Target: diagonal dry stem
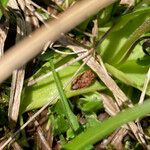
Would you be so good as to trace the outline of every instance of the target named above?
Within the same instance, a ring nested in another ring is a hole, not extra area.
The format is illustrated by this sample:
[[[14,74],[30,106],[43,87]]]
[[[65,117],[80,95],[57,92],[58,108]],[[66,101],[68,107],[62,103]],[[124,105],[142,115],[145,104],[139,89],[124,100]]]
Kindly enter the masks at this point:
[[[77,57],[76,59],[72,60],[57,68],[54,70],[57,72],[75,63],[76,62],[77,62],[88,56],[90,53],[91,52],[87,52],[85,53],[81,56]],[[29,81],[27,85],[30,86],[48,77],[52,75],[52,71],[49,72],[41,76],[36,78]]]
[[[100,10],[113,3],[118,0],[84,0],[77,3],[59,16],[58,19],[48,22],[48,28],[44,26],[43,26],[28,37],[23,40],[10,49],[9,50],[0,60],[0,72],[1,70],[0,79],[0,83],[1,83],[7,78],[11,75],[12,71],[22,66],[38,54],[42,49],[45,44],[49,41],[54,41],[60,37],[62,33],[63,33],[67,32],[73,28],[92,15],[96,13]]]

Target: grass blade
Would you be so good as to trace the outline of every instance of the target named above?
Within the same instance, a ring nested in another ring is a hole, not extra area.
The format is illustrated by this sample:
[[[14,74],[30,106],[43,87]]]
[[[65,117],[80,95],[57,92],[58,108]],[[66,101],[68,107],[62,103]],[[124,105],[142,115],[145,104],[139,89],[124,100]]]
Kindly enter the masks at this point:
[[[84,132],[79,135],[71,141],[68,144],[64,145],[63,149],[68,150],[81,150],[85,148],[85,147],[89,145],[94,144],[99,141],[103,139],[105,137],[111,133],[116,129],[122,125],[128,122],[132,121],[145,115],[148,113],[150,113],[150,99],[149,99],[146,101],[141,105],[135,105],[135,107],[131,108],[127,108],[127,109],[119,113],[115,116],[108,119],[102,123],[101,123],[98,125],[93,126],[89,128]]]
[[[53,75],[54,77],[54,79],[56,83],[57,87],[60,97],[60,101],[66,117],[67,117],[68,120],[72,129],[75,131],[79,128],[79,124],[77,120],[77,117],[74,115],[69,106],[69,104],[67,100],[67,98],[64,92],[63,87],[63,86],[60,79],[59,80],[59,76],[57,72],[55,71],[53,62],[51,61],[50,60]]]

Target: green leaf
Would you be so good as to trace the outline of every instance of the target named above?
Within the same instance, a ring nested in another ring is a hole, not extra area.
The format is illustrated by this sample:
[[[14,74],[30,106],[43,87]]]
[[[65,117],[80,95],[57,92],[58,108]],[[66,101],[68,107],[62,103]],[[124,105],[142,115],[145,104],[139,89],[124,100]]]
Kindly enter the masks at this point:
[[[115,31],[117,31],[121,29],[128,23],[132,20],[136,18],[142,16],[140,15],[144,16],[148,15],[150,12],[150,7],[146,7],[148,8],[141,8],[136,10],[136,9],[135,7],[135,11],[132,12],[127,14],[123,15],[116,20],[116,24],[113,29],[113,33]]]
[[[57,72],[55,71],[53,62],[51,60],[50,65],[50,66],[52,69],[53,74],[55,82],[56,82],[57,89],[59,93],[61,105],[63,110],[64,115],[65,115],[68,120],[69,123],[71,127],[74,131],[77,131],[79,127],[79,124],[77,118],[73,113],[71,110],[65,94],[64,92],[62,83]]]
[[[83,95],[83,98],[80,98],[77,104],[78,105],[78,109],[79,107],[83,112],[90,113],[96,112],[102,108],[103,108],[103,105],[102,100],[99,93],[97,92],[93,92],[95,93],[88,93]]]
[[[118,52],[114,58],[114,59],[116,62],[117,63],[123,63],[128,59],[130,55],[133,51],[133,50],[134,49],[130,48],[140,37],[141,36],[150,30],[150,17],[146,18],[142,24],[131,34],[123,45],[119,52]]]
[[[53,97],[57,94],[57,90],[54,79],[51,75],[50,77],[46,78],[32,86],[26,87],[23,90],[22,96],[20,109],[20,113],[31,110],[36,109],[41,107],[48,102],[53,99]],[[74,96],[90,92],[104,89],[106,87],[97,81],[95,81],[91,86],[78,90],[71,90],[71,84],[65,89],[66,95],[68,98]],[[73,75],[80,65],[80,63],[75,63],[75,64],[64,69],[58,73],[62,82],[62,84],[66,83]],[[37,77],[50,71],[50,64],[51,63],[47,62],[38,70],[32,78],[32,79]],[[57,99],[53,101],[52,101],[51,105],[52,104],[56,103]],[[84,67],[81,71],[81,72],[86,69]]]
[[[86,126],[86,128],[92,127],[100,124],[101,122],[97,119],[97,115],[94,113],[93,114],[87,115],[86,114],[86,118],[87,122],[85,126]]]
[[[143,9],[135,11],[135,12],[122,16],[120,20],[116,21],[115,26],[114,26],[112,31],[107,38],[103,41],[98,49],[98,50],[102,57],[104,62],[106,62],[110,64],[115,65],[119,62],[127,51],[130,46],[132,45],[135,40],[135,36],[131,39],[129,40],[133,42],[130,42],[129,44],[128,39],[134,32],[146,19],[149,16],[150,8],[143,8]],[[106,32],[108,28],[100,28],[99,31],[100,31],[99,34],[102,35]],[[139,44],[135,47],[136,51],[140,50],[141,46],[140,48]],[[139,38],[140,35],[145,33],[140,33],[138,37],[137,35],[136,38]],[[128,42],[128,47],[125,46],[126,42]],[[134,20],[130,19],[134,16]],[[109,24],[109,28],[111,27]]]
[[[134,60],[130,61],[129,61],[122,65],[121,65],[117,68],[111,65],[107,64],[105,64],[108,71],[110,73],[116,78],[120,80],[121,81],[126,84],[134,87],[142,91],[143,89],[143,87],[146,75],[147,72],[149,67],[147,66],[141,66],[137,64]],[[150,85],[149,85],[147,90],[146,93],[148,95],[150,95]]]
[[[150,113],[150,99],[148,99],[141,105],[135,105],[134,107],[130,108],[128,108],[122,111],[115,116],[110,118],[103,122],[88,128],[84,132],[80,134],[68,143],[63,146],[63,149],[66,150],[81,150],[85,147],[89,145],[94,144],[113,132],[116,129],[124,124],[137,119],[138,118],[142,117],[147,114]]]

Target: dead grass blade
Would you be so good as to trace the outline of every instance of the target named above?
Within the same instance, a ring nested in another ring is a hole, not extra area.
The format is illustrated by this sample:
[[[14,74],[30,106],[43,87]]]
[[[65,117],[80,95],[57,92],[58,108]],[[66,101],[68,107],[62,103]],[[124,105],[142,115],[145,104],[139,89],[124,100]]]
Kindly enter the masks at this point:
[[[12,78],[11,90],[9,104],[8,115],[10,123],[10,127],[13,129],[15,128],[19,113],[20,104],[21,94],[23,86],[25,73],[25,66],[20,67],[22,68],[13,71]],[[8,4],[9,9],[13,10],[16,20],[17,27],[16,30],[17,34],[16,35],[16,42],[18,42],[26,36],[32,31],[32,27],[35,26],[35,28],[37,24],[34,23],[36,22],[32,22],[32,17],[29,18],[28,16],[30,12],[29,12],[26,10],[25,9],[26,5],[24,1],[20,0],[17,1],[13,0],[11,1],[9,1]]]
[[[144,85],[141,96],[140,97],[139,104],[142,104],[144,100],[147,88],[148,88],[148,86],[150,79],[150,67],[149,69],[145,79]]]
[[[49,143],[46,138],[46,134],[48,133],[45,133],[43,129],[41,124],[40,124],[36,118],[34,120],[34,126],[36,129],[36,133],[35,133],[37,137],[37,141],[38,143],[37,144],[41,150],[52,150],[52,148],[51,148]],[[32,115],[32,113],[29,113],[30,118]]]
[[[20,69],[16,70],[13,71],[12,78],[11,88],[9,104],[8,115],[11,129],[13,129],[15,128],[19,113],[20,102],[21,94],[23,86],[25,71],[25,67],[21,67]],[[14,13],[16,20],[15,19],[17,25],[16,32],[17,32],[16,37],[16,42],[21,40],[25,35],[26,37],[26,24],[24,18],[21,13],[17,2],[14,0],[10,1],[9,0],[8,5],[9,9],[14,10]],[[18,13],[19,13],[19,17],[17,14]],[[17,11],[17,13],[15,12]]]

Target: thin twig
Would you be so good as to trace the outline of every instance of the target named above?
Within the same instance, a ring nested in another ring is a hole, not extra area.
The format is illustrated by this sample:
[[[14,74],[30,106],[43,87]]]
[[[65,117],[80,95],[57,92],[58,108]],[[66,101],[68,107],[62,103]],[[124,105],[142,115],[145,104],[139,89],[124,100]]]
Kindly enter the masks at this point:
[[[58,50],[52,47],[50,48],[55,51],[57,53],[65,55],[70,55],[79,54],[75,52],[66,52]],[[79,53],[81,53],[87,52],[84,50]]]
[[[143,103],[146,92],[150,79],[150,67],[146,76],[143,88],[142,93],[140,97],[139,104],[142,104]]]
[[[44,135],[43,131],[37,120],[36,121],[35,119],[34,124],[37,128],[37,134],[41,142],[45,149],[46,150],[52,150],[49,144],[45,138]]]
[[[54,70],[57,72],[75,63],[81,60],[86,57],[90,54],[90,50],[89,52],[87,52],[83,55],[76,58],[77,59],[72,60],[57,68]],[[38,82],[52,75],[52,72],[51,71],[37,78],[30,80],[27,85],[29,86],[33,85]]]
[[[9,102],[8,115],[9,120],[11,129],[14,129],[15,125],[16,127],[17,118],[18,120],[19,110],[20,104],[21,94],[23,86],[25,71],[25,66],[22,66],[22,67],[18,69],[13,71],[12,78],[11,89]],[[28,28],[27,28],[25,20],[18,5],[21,4],[21,6],[25,5],[21,0],[19,4],[14,0],[8,3],[9,9],[12,8],[10,9],[14,10],[13,14],[16,19],[13,21],[15,21],[17,25],[16,30],[17,34],[16,35],[16,42],[20,41],[23,37],[27,36],[27,32]]]

